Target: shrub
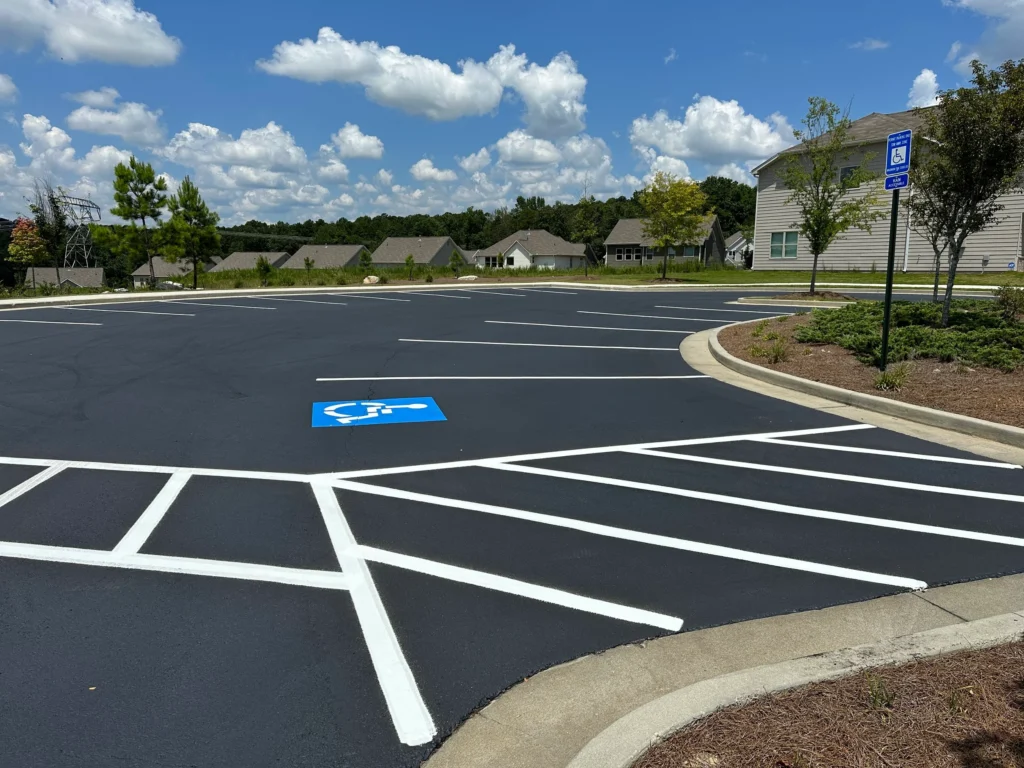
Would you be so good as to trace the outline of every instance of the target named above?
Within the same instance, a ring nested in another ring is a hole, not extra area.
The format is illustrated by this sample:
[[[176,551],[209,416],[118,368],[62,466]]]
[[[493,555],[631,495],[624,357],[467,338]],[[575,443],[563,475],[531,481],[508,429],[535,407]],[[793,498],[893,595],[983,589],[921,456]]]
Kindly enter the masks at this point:
[[[386,285],[389,281],[387,275],[381,274],[379,277],[379,284],[382,285]]]
[[[996,303],[999,308],[1003,318],[1007,322],[1011,323],[1015,322],[1017,318],[1024,315],[1024,288],[1018,288],[1007,286],[1002,286],[994,292],[996,299]]]
[[[295,285],[295,279],[292,275],[285,273],[281,274],[276,282],[282,286],[291,286]]]
[[[766,358],[770,364],[777,364],[788,359],[789,355],[789,349],[788,344],[785,339],[780,338],[776,338],[766,352]]]
[[[425,282],[430,283],[432,283],[434,280],[432,273],[428,273],[425,278]]]
[[[765,332],[769,321],[766,319],[758,322],[755,326],[752,332],[752,336],[755,338],[761,338]]]
[[[888,367],[886,371],[882,372],[875,377],[874,384],[875,388],[883,391],[898,392],[905,385],[910,373],[909,366],[904,361],[896,365]]]
[[[242,288],[243,286],[243,281],[240,279],[236,279],[233,283],[233,287],[236,289]]]
[[[337,285],[342,286],[346,285],[347,281],[344,275],[339,275],[337,279]]]

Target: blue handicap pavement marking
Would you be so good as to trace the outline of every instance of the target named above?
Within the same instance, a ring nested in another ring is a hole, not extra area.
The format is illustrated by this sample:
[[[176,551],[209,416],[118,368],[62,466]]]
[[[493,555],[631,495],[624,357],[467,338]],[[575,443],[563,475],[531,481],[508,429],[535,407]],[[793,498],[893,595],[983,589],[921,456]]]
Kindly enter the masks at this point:
[[[312,413],[312,427],[339,427],[441,421],[448,420],[432,397],[420,397],[418,398],[401,398],[382,400],[319,402],[313,404]]]

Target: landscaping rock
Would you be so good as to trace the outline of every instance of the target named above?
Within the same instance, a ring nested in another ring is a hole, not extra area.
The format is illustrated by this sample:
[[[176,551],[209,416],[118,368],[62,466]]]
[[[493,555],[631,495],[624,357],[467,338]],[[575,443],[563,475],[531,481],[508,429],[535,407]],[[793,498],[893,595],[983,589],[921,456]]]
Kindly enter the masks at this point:
[[[478,279],[478,275],[466,275],[458,277],[458,280],[467,281],[473,281]]]
[[[374,275],[366,276],[362,282],[365,284],[376,284],[380,282],[380,278]]]
[[[174,282],[170,281],[164,281],[156,284],[156,290],[183,290],[183,286],[179,283]]]

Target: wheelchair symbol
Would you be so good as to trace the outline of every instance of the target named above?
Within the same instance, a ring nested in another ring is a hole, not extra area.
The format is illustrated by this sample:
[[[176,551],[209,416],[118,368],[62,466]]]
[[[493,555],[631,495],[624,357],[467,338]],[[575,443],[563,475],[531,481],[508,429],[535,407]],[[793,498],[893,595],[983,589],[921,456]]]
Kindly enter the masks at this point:
[[[363,402],[349,402],[336,404],[324,409],[324,415],[334,419],[340,424],[345,425],[358,421],[378,418],[382,415],[391,415],[396,409],[417,410],[428,409],[428,405],[424,403],[392,404],[362,401]],[[345,412],[349,409],[361,409],[366,412],[359,414]]]

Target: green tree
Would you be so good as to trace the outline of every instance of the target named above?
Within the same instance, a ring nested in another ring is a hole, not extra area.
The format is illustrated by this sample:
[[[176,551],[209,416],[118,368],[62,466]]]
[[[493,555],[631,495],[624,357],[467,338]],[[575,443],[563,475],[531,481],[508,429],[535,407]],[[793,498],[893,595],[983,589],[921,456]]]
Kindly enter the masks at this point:
[[[643,211],[643,233],[653,242],[655,247],[663,250],[662,279],[667,278],[668,248],[693,244],[702,240],[702,225],[705,219],[706,197],[697,184],[690,181],[678,179],[670,174],[658,171],[651,182],[640,194],[640,200]]]
[[[756,211],[757,192],[755,188],[728,178],[712,176],[700,182],[701,189],[708,198],[708,211],[714,211],[718,216],[724,232],[727,237],[746,228],[753,229]]]
[[[907,203],[914,225],[931,242],[937,258],[945,251],[949,265],[941,321],[947,327],[958,264],[963,255],[966,238],[995,222],[1004,206],[998,199],[1011,191],[1024,189],[1024,63],[1023,59],[1017,62],[1009,61],[992,70],[977,61],[972,62],[973,76],[971,85],[944,92],[939,106],[924,113],[926,140],[916,142],[911,178],[914,193]]]
[[[413,254],[408,254],[405,259],[405,264],[408,268],[409,272],[409,280],[411,281],[413,277],[415,265],[415,260]]]
[[[48,254],[55,268],[57,284],[60,285],[60,269],[69,233],[66,215],[60,201],[61,189],[55,190],[48,181],[41,182],[37,180],[34,186],[34,193],[30,208],[39,234],[46,244]]]
[[[598,236],[597,202],[593,196],[587,195],[585,191],[575,208],[572,224],[571,241],[585,244],[583,262],[585,274],[585,278],[589,276],[589,257],[586,251],[592,247]]]
[[[255,269],[260,280],[261,286],[266,287],[273,270],[273,268],[267,258],[262,254],[258,256]]]
[[[369,271],[372,266],[372,254],[367,250],[363,250],[360,255],[359,261],[360,263],[360,267],[365,271]]]
[[[448,264],[458,278],[460,270],[465,264],[465,260],[459,252],[458,250],[453,250]]]
[[[800,220],[792,224],[805,239],[813,257],[810,294],[816,293],[816,276],[819,256],[848,230],[854,228],[870,231],[872,223],[887,215],[877,209],[879,198],[874,188],[861,196],[850,194],[861,186],[876,179],[877,175],[866,169],[871,156],[865,156],[857,166],[852,166],[849,133],[851,122],[847,114],[842,114],[836,105],[821,97],[811,97],[807,114],[803,120],[804,129],[794,131],[794,135],[801,143],[799,151],[787,156],[779,173],[780,180],[791,191],[787,203],[796,206],[800,213]],[[840,169],[851,168],[851,172],[841,173]]]
[[[303,264],[308,276],[310,274],[315,265],[315,261],[311,258],[307,256],[303,260]]]
[[[11,261],[26,267],[31,273],[32,285],[35,289],[35,276],[34,267],[40,264],[46,259],[48,252],[47,244],[41,235],[37,226],[33,221],[25,218],[19,218],[15,224],[7,250]]]
[[[157,177],[151,165],[136,159],[133,154],[127,166],[121,162],[114,168],[114,200],[116,204],[111,213],[115,216],[131,222],[134,227],[136,221],[141,221],[143,231],[142,242],[145,255],[149,265],[151,282],[156,282],[147,221],[159,222],[163,209],[167,204],[167,196],[163,193],[167,191],[166,181],[161,177]]]
[[[178,236],[183,258],[192,265],[193,281],[193,291],[197,288],[199,266],[207,255],[220,249],[220,243],[216,227],[220,215],[211,211],[203,199],[197,187],[191,180],[189,176],[185,176],[178,188],[178,192],[170,197],[167,204],[171,213],[170,226]],[[178,259],[165,254],[164,259],[172,263]]]

